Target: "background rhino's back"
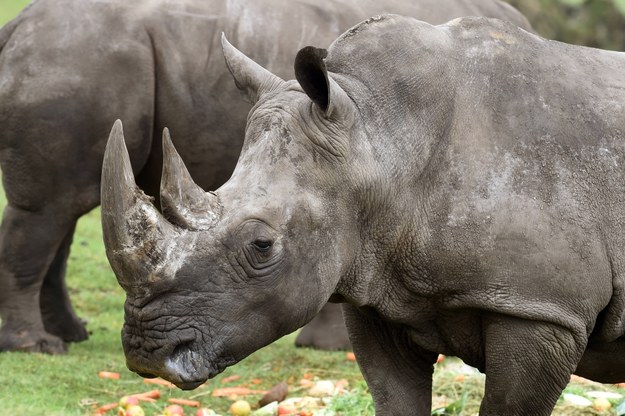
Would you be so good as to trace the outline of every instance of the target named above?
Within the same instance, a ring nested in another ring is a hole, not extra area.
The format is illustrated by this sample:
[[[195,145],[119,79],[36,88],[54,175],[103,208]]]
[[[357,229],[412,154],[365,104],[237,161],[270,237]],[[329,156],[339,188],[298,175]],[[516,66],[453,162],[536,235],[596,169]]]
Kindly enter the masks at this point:
[[[220,36],[223,31],[232,43],[259,63],[283,78],[293,78],[293,59],[299,49],[308,45],[326,47],[345,30],[369,16],[389,12],[414,16],[434,23],[469,14],[483,14],[506,18],[525,25],[524,17],[495,0],[472,2],[465,0],[376,1],[370,0],[329,0],[321,3],[310,0],[268,0],[263,2],[240,0],[138,0],[131,2],[116,0],[38,0],[22,14],[0,57],[0,113],[6,130],[0,138],[0,147],[8,148],[0,158],[7,181],[38,177],[38,172],[50,170],[50,160],[81,160],[80,179],[69,168],[64,182],[76,189],[87,185],[95,195],[99,177],[99,165],[108,131],[116,117],[123,121],[134,167],[139,172],[138,183],[150,194],[157,193],[160,174],[160,135],[163,127],[169,127],[174,140],[193,177],[205,188],[215,188],[228,178],[235,164],[243,138],[246,115],[250,108],[242,99],[228,73],[221,53]],[[24,139],[50,157],[37,159],[33,152],[23,151]],[[27,199],[27,196],[13,195],[12,199]],[[52,188],[39,184],[40,189]]]
[[[89,1],[51,0],[36,0],[3,29],[0,38],[6,41],[0,47],[0,118],[3,127],[0,133],[0,159],[7,196],[11,204],[35,211],[55,202],[71,198],[77,211],[89,209],[98,203],[100,166],[105,140],[116,117],[128,122],[126,128],[136,167],[145,162],[152,134],[152,97],[154,78],[149,40],[144,31],[109,11],[109,5]]]

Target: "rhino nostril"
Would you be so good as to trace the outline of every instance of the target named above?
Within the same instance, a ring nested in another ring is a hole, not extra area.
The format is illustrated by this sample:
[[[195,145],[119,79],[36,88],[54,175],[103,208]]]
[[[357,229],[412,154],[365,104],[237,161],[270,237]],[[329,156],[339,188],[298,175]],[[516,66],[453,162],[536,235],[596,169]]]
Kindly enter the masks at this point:
[[[172,352],[171,357],[179,357],[187,355],[190,350],[191,341],[187,341],[189,342],[183,342],[177,345]]]
[[[166,364],[168,369],[175,372],[183,378],[188,379],[193,379],[197,375],[199,367],[201,369],[201,358],[200,354],[192,349],[193,342],[189,341],[177,345],[174,349]]]

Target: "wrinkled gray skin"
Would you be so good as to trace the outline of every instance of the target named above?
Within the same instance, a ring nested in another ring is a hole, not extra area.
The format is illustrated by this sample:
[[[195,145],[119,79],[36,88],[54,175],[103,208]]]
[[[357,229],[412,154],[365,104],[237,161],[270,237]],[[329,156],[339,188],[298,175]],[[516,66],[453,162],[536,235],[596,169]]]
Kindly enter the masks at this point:
[[[39,0],[0,31],[0,159],[8,202],[0,229],[0,350],[65,352],[65,342],[86,340],[88,333],[71,306],[64,279],[66,264],[76,219],[99,204],[100,172],[106,137],[114,119],[124,119],[134,171],[141,187],[157,198],[161,166],[161,131],[168,125],[194,179],[205,189],[215,189],[231,175],[242,144],[246,115],[251,107],[241,100],[223,61],[219,37],[225,30],[240,47],[253,52],[252,57],[282,77],[292,77],[292,54],[307,44],[328,44],[345,29],[368,16],[385,11],[400,12],[438,23],[453,17],[474,14],[503,17],[527,28],[527,21],[508,5],[489,0],[349,1],[211,1],[207,0],[151,1]],[[330,348],[344,347],[347,341],[321,324],[302,334],[301,344]],[[331,322],[342,321],[339,311],[325,311]]]
[[[468,17],[437,26],[392,15],[365,21],[338,38],[326,51],[305,47],[295,60],[297,82],[280,80],[224,42],[225,57],[237,83],[257,101],[248,118],[245,143],[233,176],[213,194],[197,195],[169,141],[162,189],[177,213],[202,227],[181,227],[161,216],[134,186],[119,123],[112,132],[104,162],[102,195],[103,223],[107,253],[120,282],[128,294],[123,340],[128,366],[135,371],[161,376],[184,388],[192,388],[262,346],[308,322],[332,295],[343,300],[349,334],[379,415],[430,414],[433,363],[439,353],[457,356],[487,374],[480,415],[549,415],[572,372],[608,384],[625,380],[624,310],[625,204],[625,55],[548,41],[501,21]],[[151,252],[153,264],[141,261]],[[205,206],[203,213],[187,207]]]

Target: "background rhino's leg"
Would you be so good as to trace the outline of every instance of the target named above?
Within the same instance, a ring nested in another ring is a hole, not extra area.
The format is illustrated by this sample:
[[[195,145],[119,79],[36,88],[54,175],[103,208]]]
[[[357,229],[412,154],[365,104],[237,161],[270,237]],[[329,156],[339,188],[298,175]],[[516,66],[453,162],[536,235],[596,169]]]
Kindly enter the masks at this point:
[[[597,341],[593,342],[592,337],[582,358],[578,364],[575,374],[598,382],[611,384],[620,383],[625,381],[625,339],[621,338],[614,341],[603,343]]]
[[[45,330],[67,342],[78,342],[88,339],[88,333],[85,327],[85,322],[77,316],[71,304],[65,279],[67,264],[76,223],[74,220],[70,226],[45,276],[40,294],[40,304],[43,322]]]
[[[492,315],[484,319],[485,365],[486,378],[485,393],[479,415],[525,415],[546,416],[550,415],[562,391],[566,386],[582,355],[586,345],[585,327],[578,335],[566,328],[549,323],[519,319],[510,316]]]
[[[94,11],[92,3],[78,2],[70,12],[64,8],[30,9],[36,16],[24,20],[17,26],[0,53],[0,147],[2,178],[8,202],[0,229],[0,350],[25,350],[55,353],[65,351],[64,342],[52,333],[74,342],[87,336],[84,325],[72,310],[64,280],[66,262],[76,220],[99,204],[100,176],[105,144],[114,121],[119,118],[123,121],[134,170],[138,172],[144,166],[152,143],[154,119],[156,74],[152,43],[144,27],[122,13],[111,13],[106,4]]]
[[[66,349],[63,340],[46,332],[43,323],[39,303],[41,287],[45,276],[66,234],[66,227],[45,211],[31,212],[9,205],[5,209],[0,230],[0,286],[3,290],[0,294],[0,315],[2,319],[0,330],[0,351],[15,350],[34,352],[63,353]]]
[[[349,304],[343,304],[343,310],[348,330],[359,365],[373,397],[376,415],[431,415],[432,374],[438,354],[423,350],[411,341],[403,330],[379,319],[374,312],[364,312]]]
[[[341,305],[336,303],[327,303],[317,315],[305,326],[302,329],[295,341],[296,346],[301,347],[308,347],[326,350],[344,350],[351,349],[351,345],[344,321]]]

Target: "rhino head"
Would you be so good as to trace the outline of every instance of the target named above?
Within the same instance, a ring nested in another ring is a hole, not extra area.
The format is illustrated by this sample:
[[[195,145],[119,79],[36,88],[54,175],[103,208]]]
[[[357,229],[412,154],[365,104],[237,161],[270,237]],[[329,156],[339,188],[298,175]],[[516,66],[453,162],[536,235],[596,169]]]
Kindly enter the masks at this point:
[[[127,294],[122,339],[128,367],[141,375],[162,377],[185,389],[192,389],[258,349],[307,324],[337,290],[337,285],[353,261],[358,237],[352,200],[346,185],[348,141],[354,122],[355,108],[347,96],[327,74],[323,61],[325,51],[313,48],[302,49],[296,60],[297,81],[284,81],[258,65],[233,47],[223,38],[223,46],[227,64],[238,86],[256,104],[248,119],[244,147],[232,178],[215,192],[205,192],[194,183],[173,145],[167,129],[163,135],[164,162],[161,185],[161,210],[157,210],[135,183],[120,122],[115,123],[108,141],[102,173],[102,223],[107,256],[120,284]]]

